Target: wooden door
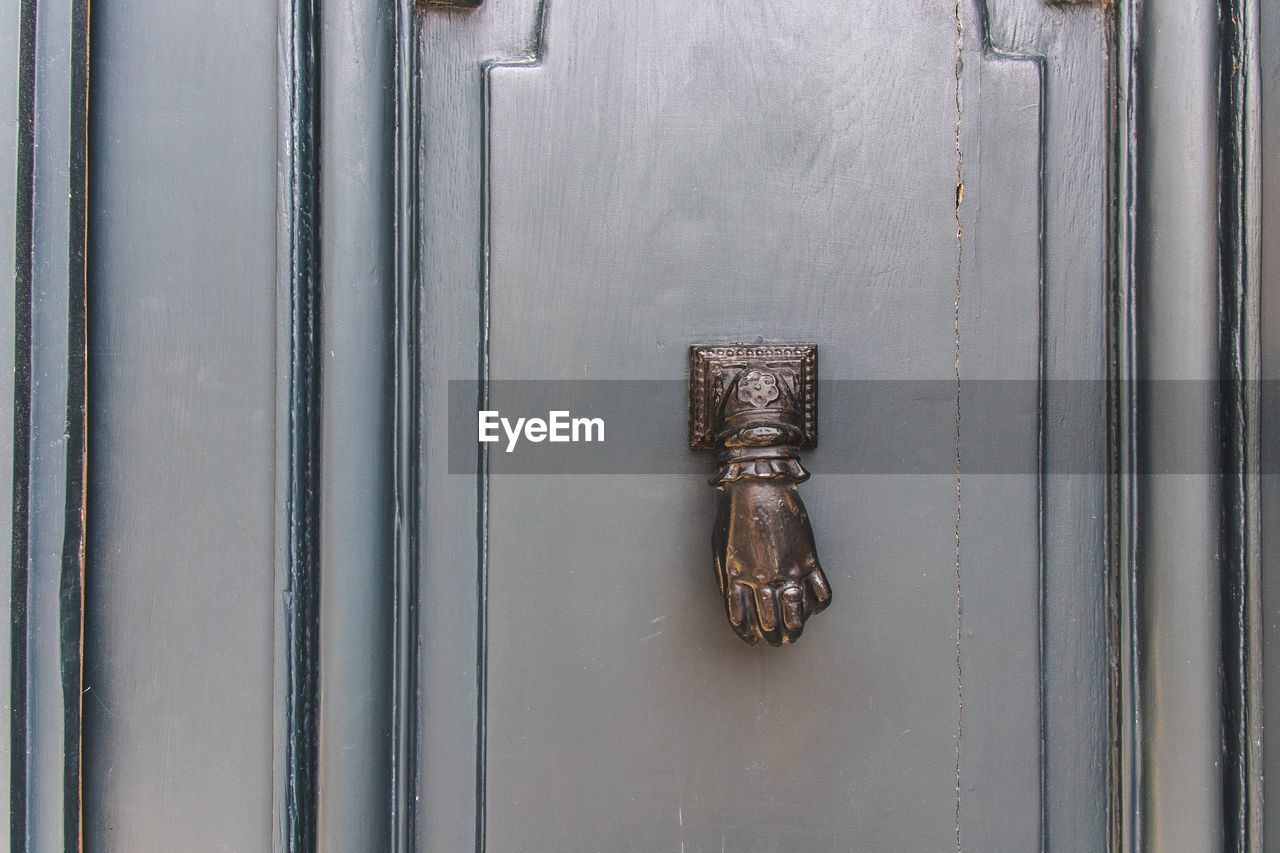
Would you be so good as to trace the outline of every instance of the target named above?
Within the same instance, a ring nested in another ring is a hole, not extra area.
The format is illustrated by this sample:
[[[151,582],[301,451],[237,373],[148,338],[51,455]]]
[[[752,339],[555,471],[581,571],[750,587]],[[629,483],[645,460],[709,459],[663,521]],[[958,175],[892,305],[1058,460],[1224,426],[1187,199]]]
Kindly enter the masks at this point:
[[[549,850],[1032,850],[1053,836],[1074,849],[1101,849],[1106,837],[1105,647],[1104,488],[1107,98],[1104,18],[1099,8],[989,10],[968,3],[853,10],[844,5],[528,3],[426,11],[421,40],[421,335],[422,501],[419,517],[422,639],[419,833],[430,849]],[[803,489],[837,601],[788,649],[749,648],[728,630],[710,569],[711,467],[683,447],[688,344],[762,340],[819,344],[821,444],[806,462],[816,475]],[[567,408],[577,381],[634,386],[640,406],[612,405],[606,389],[579,398],[617,436],[613,458],[540,475],[497,448],[479,459],[479,474],[447,457],[446,419],[471,426],[476,406],[528,414]],[[667,444],[637,457],[628,442],[635,420]],[[868,460],[849,423],[871,421],[883,451]],[[449,392],[447,379],[487,382],[483,403]],[[1051,429],[1069,411],[1071,450]],[[1044,459],[1079,454],[1048,477]]]
[[[366,5],[343,0],[237,0],[198,12],[154,1],[0,0],[1,118],[2,236],[15,246],[14,319],[0,334],[13,359],[12,409],[11,586],[7,643],[10,848],[33,850],[765,851],[1261,849],[1261,645],[1266,396],[1258,383],[1272,333],[1260,276],[1260,127],[1270,93],[1257,6],[1224,0],[1219,20],[1194,3],[900,2],[896,4],[542,0]],[[712,570],[713,458],[687,448],[688,346],[756,341],[819,345],[819,445],[802,458],[815,476],[801,488],[835,600],[786,648],[745,645],[729,628]],[[474,441],[478,410],[525,416],[572,408],[605,421],[604,443],[506,450]],[[1152,390],[1187,382],[1208,394],[1192,413],[1161,409]],[[1171,442],[1188,454],[1153,478]]]

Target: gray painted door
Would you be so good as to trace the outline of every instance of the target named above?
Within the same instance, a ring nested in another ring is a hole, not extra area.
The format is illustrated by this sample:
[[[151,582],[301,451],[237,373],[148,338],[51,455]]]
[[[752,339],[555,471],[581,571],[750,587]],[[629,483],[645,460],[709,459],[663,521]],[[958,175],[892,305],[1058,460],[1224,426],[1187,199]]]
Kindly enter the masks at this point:
[[[1049,837],[1068,850],[1104,847],[1106,786],[1103,527],[1104,358],[1106,97],[1103,19],[1099,9],[925,2],[857,9],[842,4],[557,2],[493,2],[474,12],[428,10],[423,37],[422,325],[422,836],[428,849],[635,851],[1035,850]],[[831,382],[805,496],[836,600],[791,648],[748,648],[727,628],[711,571],[709,543],[715,496],[684,438],[687,345],[757,340],[818,342],[822,379]],[[475,478],[449,460],[448,419],[473,442],[476,398],[449,394],[448,379],[492,381],[486,405],[501,409],[503,380],[545,380],[521,387],[527,415],[567,407],[568,379],[655,390],[639,405],[595,410],[618,436],[642,419],[651,455],[574,474],[532,473],[494,449]],[[897,455],[860,464],[849,423],[872,422],[869,433]],[[867,413],[897,392],[910,406]],[[1064,435],[1044,427],[1071,407]]]
[[[1215,87],[1257,67],[1218,59],[1258,39],[1244,14],[1219,27],[1195,0],[1107,4],[1003,0],[778,3],[767,0],[500,0],[380,4],[333,0],[228,0],[193,13],[162,1],[0,0],[3,110],[3,192],[18,200],[0,233],[16,245],[15,321],[0,328],[12,374],[12,564],[6,729],[12,849],[358,851],[974,851],[1213,850],[1257,815],[1256,691],[1254,551],[1234,564],[1225,522],[1258,518],[1256,502],[1220,508],[1214,480],[1140,490],[1128,455],[1171,429],[1106,381],[1165,366],[1180,378],[1211,378],[1231,332],[1230,293],[1257,310],[1248,233],[1231,290],[1228,230],[1257,212],[1222,189],[1258,177],[1226,140],[1234,116],[1244,140],[1256,117]],[[747,647],[728,628],[711,569],[712,461],[686,448],[684,379],[689,344],[758,340],[817,342],[824,388],[805,499],[836,600],[786,649]],[[571,448],[542,468],[473,442],[476,409],[506,405],[517,390],[536,414],[582,402],[608,423],[604,448]],[[1252,448],[1258,426],[1243,414],[1226,447]],[[1217,421],[1205,420],[1202,453],[1218,468]],[[1223,667],[1242,698],[1218,698]]]

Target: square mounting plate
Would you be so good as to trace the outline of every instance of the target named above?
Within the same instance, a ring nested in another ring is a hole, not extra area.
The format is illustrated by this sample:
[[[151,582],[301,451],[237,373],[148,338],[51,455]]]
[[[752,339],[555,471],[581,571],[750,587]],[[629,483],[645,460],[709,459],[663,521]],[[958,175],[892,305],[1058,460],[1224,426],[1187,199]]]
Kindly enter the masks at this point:
[[[719,415],[724,393],[739,372],[752,368],[767,368],[776,372],[788,383],[799,408],[803,440],[799,447],[811,448],[817,445],[817,345],[810,343],[695,345],[690,347],[689,398],[689,445],[695,449],[715,449]]]

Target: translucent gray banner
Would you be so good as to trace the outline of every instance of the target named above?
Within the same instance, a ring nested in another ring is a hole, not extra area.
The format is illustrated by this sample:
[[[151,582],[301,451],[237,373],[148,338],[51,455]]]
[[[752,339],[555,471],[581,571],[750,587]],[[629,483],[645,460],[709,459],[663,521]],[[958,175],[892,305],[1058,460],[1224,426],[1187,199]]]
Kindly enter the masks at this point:
[[[956,474],[1107,474],[1113,461],[1105,446],[1108,385],[1103,381],[912,380],[834,380],[819,383],[818,447],[800,457],[817,474]],[[586,380],[501,380],[489,382],[483,401],[477,381],[449,381],[449,473],[475,474],[484,453],[490,474],[705,474],[714,467],[714,454],[688,449],[688,386],[684,381]],[[1208,381],[1148,381],[1134,386],[1147,418],[1160,425],[1158,439],[1138,449],[1138,474],[1216,474],[1218,448],[1199,445],[1188,437],[1206,434],[1197,426],[1219,423],[1223,385]],[[1257,390],[1280,402],[1280,383],[1266,382]]]

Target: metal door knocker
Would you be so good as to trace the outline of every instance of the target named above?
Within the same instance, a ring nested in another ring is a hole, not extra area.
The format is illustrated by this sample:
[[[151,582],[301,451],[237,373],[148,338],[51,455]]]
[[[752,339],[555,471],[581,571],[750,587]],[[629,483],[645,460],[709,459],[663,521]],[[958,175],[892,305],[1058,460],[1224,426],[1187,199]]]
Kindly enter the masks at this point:
[[[719,467],[710,481],[721,494],[712,540],[716,575],[731,626],[742,639],[754,645],[762,639],[775,646],[793,642],[801,635],[807,617],[828,607],[832,593],[818,560],[809,518],[795,486],[810,476],[797,459],[799,449],[816,447],[817,349],[815,344],[737,345],[690,347],[690,447],[719,451]]]

